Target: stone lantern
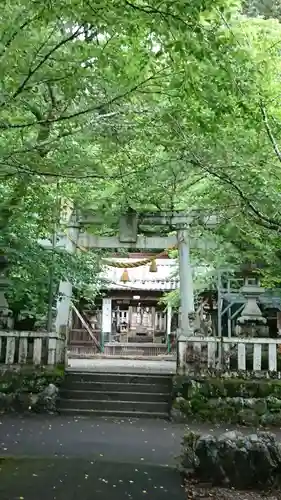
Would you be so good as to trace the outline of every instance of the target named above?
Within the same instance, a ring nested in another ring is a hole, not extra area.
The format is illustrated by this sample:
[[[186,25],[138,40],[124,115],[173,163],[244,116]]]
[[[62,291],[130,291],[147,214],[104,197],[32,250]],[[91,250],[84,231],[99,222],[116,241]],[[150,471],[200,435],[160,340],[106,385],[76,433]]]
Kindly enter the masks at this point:
[[[245,296],[246,302],[241,314],[237,321],[237,332],[238,336],[245,337],[267,337],[269,333],[266,325],[267,321],[263,316],[259,306],[257,302],[258,297],[263,293],[264,293],[264,289],[260,286],[260,282],[258,279],[251,277],[246,277],[244,281],[244,285],[241,289],[241,293]]]

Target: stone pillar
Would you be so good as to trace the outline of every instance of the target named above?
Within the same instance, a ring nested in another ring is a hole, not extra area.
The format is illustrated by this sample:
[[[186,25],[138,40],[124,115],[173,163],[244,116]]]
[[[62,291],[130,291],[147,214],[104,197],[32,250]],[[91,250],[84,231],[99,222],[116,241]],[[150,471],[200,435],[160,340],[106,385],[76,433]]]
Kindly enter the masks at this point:
[[[104,343],[111,340],[112,322],[112,299],[110,298],[103,298],[102,303],[102,317],[101,338],[101,342],[102,352],[104,347]]]
[[[9,310],[9,306],[5,296],[5,291],[7,287],[5,283],[4,284],[4,280],[2,281],[0,277],[0,314],[5,316],[7,315]]]
[[[177,346],[177,374],[181,375],[185,373],[186,365],[186,337],[182,335],[178,337]]]
[[[154,344],[154,339],[156,328],[156,310],[155,306],[152,306],[151,309],[151,316],[152,330],[153,342]]]
[[[66,333],[68,329],[71,320],[70,316],[71,312],[72,284],[68,281],[61,281],[59,287],[59,295],[57,301],[57,311],[55,323],[55,329],[57,333]]]
[[[281,313],[279,310],[277,313],[277,319],[276,317],[277,325],[278,337],[281,337]]]
[[[180,285],[180,295],[181,317],[181,325],[182,335],[186,337],[193,335],[193,330],[190,322],[190,318],[194,313],[194,301],[193,280],[190,256],[189,235],[187,230],[180,230],[177,235],[178,241],[179,263]]]
[[[171,338],[170,340],[171,330],[172,312],[172,307],[169,303],[167,307],[166,324],[166,331],[168,353],[171,349]]]
[[[56,310],[57,308],[55,323],[55,327],[56,333],[65,333],[67,334],[70,321],[71,321],[71,310],[72,288],[72,284],[66,279],[61,281],[59,287],[59,291]],[[67,234],[64,238],[64,247],[67,252],[72,253],[76,253],[76,243],[78,239],[79,233],[77,227],[69,227],[67,230]],[[68,220],[63,223],[68,223],[71,221]]]

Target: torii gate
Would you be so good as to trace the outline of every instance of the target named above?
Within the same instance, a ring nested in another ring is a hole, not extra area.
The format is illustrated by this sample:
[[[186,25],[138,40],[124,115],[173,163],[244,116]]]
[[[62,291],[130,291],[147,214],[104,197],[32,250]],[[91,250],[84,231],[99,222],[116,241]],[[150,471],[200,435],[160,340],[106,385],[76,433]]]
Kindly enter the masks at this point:
[[[190,258],[190,248],[205,248],[210,247],[210,242],[195,240],[190,239],[189,229],[194,219],[198,214],[194,212],[187,214],[183,212],[165,212],[142,214],[131,212],[120,216],[119,223],[119,235],[112,237],[93,235],[85,231],[85,225],[102,223],[101,218],[91,215],[85,217],[81,216],[75,217],[69,210],[62,221],[67,226],[67,234],[61,236],[59,246],[72,253],[80,246],[86,249],[97,248],[106,249],[113,248],[135,248],[141,250],[160,250],[177,247],[179,252],[180,286],[181,318],[181,335],[185,338],[193,335],[193,330],[190,321],[190,314],[194,313],[194,297],[192,273]],[[56,329],[59,332],[68,328],[72,294],[72,284],[68,281],[61,281],[59,289],[59,299],[57,304]],[[163,236],[156,235],[149,237],[137,234],[140,224],[169,227],[174,234]],[[111,332],[111,299],[103,299],[102,314],[102,333],[106,334]],[[213,226],[217,223],[213,216],[203,218],[204,225]],[[183,352],[179,352],[179,365],[183,365],[184,355],[184,343],[180,342]],[[172,312],[168,311],[168,318]]]

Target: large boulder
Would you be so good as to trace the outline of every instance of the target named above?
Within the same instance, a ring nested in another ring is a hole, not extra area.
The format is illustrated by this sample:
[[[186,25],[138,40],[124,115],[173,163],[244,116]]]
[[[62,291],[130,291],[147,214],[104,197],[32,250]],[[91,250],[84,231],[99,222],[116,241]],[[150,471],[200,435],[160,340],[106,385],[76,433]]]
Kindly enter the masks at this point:
[[[223,485],[242,489],[247,488],[265,487],[275,482],[281,473],[281,445],[276,439],[275,435],[267,432],[259,432],[255,434],[244,435],[236,431],[231,431],[223,434],[218,437],[211,435],[205,435],[199,436],[191,433],[184,438],[184,449],[182,465],[185,470],[192,471],[198,479],[209,482],[215,485]]]

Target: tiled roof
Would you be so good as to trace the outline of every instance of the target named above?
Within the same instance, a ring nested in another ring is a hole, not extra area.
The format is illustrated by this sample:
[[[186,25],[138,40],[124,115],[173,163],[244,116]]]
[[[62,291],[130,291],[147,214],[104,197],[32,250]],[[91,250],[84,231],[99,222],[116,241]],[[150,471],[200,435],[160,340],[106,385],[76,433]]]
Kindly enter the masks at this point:
[[[121,278],[124,268],[117,268],[105,266],[101,276],[108,283],[106,288],[110,289],[127,290],[166,291],[177,289],[179,286],[179,279],[177,275],[177,265],[175,260],[171,259],[156,259],[157,268],[157,272],[149,272],[150,264],[134,268],[127,268],[129,277],[129,281],[125,283],[121,281]],[[142,259],[138,258],[115,258],[110,260],[120,263],[133,263]]]

